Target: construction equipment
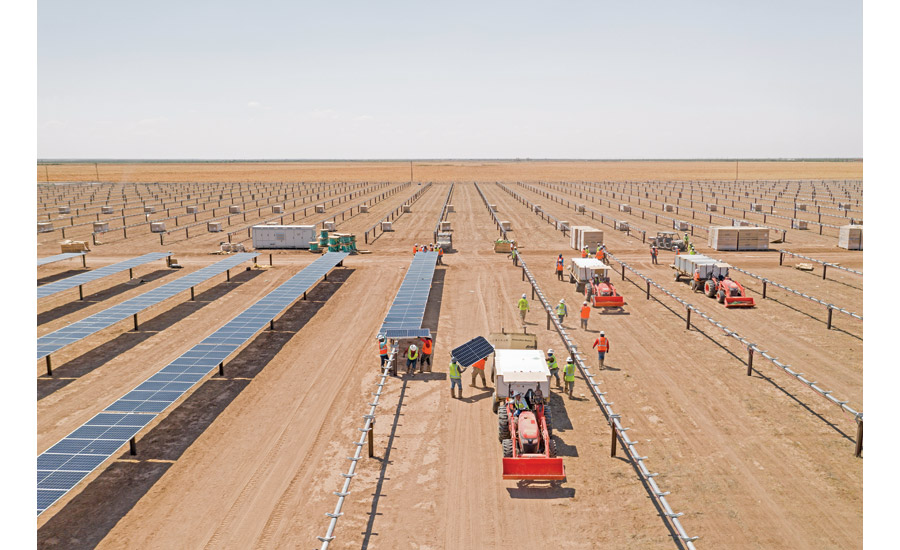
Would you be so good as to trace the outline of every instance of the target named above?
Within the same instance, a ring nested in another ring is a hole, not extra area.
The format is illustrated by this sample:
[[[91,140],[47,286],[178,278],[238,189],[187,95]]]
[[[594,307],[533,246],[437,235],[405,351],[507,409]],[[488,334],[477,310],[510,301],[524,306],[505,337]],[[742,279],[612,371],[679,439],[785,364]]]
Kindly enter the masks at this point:
[[[497,378],[492,406],[498,415],[498,434],[503,450],[502,479],[554,481],[564,480],[566,476],[562,458],[557,457],[555,441],[551,439],[552,419],[550,407],[545,401],[549,398],[549,383],[550,373],[541,350],[521,350],[495,349],[493,370]],[[516,406],[516,395],[523,404],[522,408]]]
[[[677,251],[686,251],[686,245],[682,237],[677,232],[667,231],[658,231],[656,237],[649,239],[650,246],[655,246],[659,249]]]
[[[624,297],[618,294],[613,284],[609,282],[609,278],[601,279],[597,275],[596,277],[585,286],[585,293],[586,299],[594,308],[622,308],[624,305]]]
[[[597,259],[588,257],[590,258],[571,258],[568,268],[569,274],[569,283],[576,283],[576,291],[580,294],[585,294],[587,285],[597,276],[601,282],[607,279],[610,270],[609,266]]]
[[[744,288],[738,283],[729,278],[729,271],[730,265],[699,254],[692,255],[680,254],[675,256],[675,263],[671,265],[675,272],[675,280],[678,281],[683,277],[690,279],[691,290],[703,292],[710,297],[717,297],[719,302],[724,304],[728,307],[755,307],[755,300],[751,297],[747,296]],[[696,272],[699,272],[699,277],[695,278]]]
[[[755,302],[754,298],[747,296],[744,287],[737,282],[726,276],[721,276],[717,279],[710,279],[705,281],[704,286],[704,293],[710,297],[716,297],[719,303],[725,304],[726,308],[739,307],[755,307]]]

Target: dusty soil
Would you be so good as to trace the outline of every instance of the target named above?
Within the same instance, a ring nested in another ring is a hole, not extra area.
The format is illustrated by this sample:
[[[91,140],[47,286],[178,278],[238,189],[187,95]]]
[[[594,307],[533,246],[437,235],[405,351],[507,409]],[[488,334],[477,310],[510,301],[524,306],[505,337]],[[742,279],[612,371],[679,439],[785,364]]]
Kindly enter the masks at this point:
[[[355,256],[279,320],[275,330],[260,334],[226,365],[226,377],[209,377],[141,434],[136,458],[124,453],[101,468],[37,520],[40,548],[236,548],[317,547],[340,488],[378,375],[375,335],[409,264],[412,243],[429,242],[449,185],[435,185],[368,248],[373,253]],[[575,287],[552,274],[555,255],[574,256],[566,237],[494,184],[481,184],[485,194],[511,224],[520,249],[546,295],[567,300],[573,313],[564,324],[586,350],[602,328],[613,346],[598,380],[662,488],[699,548],[858,548],[862,546],[862,460],[852,457],[856,433],[854,419],[759,357],[752,376],[746,376],[746,349],[700,318],[686,331],[683,308],[655,289],[647,301],[643,282],[634,275],[612,277],[627,303],[623,314],[593,312],[587,332],[577,328]],[[388,380],[375,429],[375,458],[362,460],[337,526],[334,548],[501,548],[516,540],[575,548],[679,548],[665,520],[629,460],[609,457],[609,426],[579,374],[574,399],[554,393],[554,434],[569,477],[560,487],[522,486],[501,479],[495,415],[490,411],[490,388],[469,386],[470,372],[464,373],[464,399],[451,399],[446,373],[451,348],[474,336],[518,325],[515,300],[530,289],[506,256],[491,251],[497,231],[473,184],[457,184],[453,194],[454,248],[437,271],[424,323],[437,335],[433,373]],[[38,454],[315,258],[307,252],[277,252],[273,267],[208,282],[194,303],[177,297],[150,310],[137,333],[126,322],[66,348],[53,357],[58,380],[47,379],[38,363]],[[835,313],[835,330],[826,331],[824,307],[770,287],[764,301],[759,283],[737,274],[758,301],[755,310],[729,310],[673,280],[667,252],[655,267],[640,239],[602,226],[609,251],[862,411],[862,321]],[[807,273],[779,265],[777,252],[718,253],[736,266],[862,314],[862,277],[835,270]],[[95,282],[85,303],[67,293],[38,303],[40,335],[181,276],[152,264],[137,273],[151,280],[137,287],[125,285],[127,274]],[[148,233],[97,247],[88,260],[91,268],[151,250],[173,249],[187,272],[211,263],[219,238],[205,234],[164,248]],[[786,248],[862,270],[862,253],[836,249],[833,236],[789,230]],[[339,230],[362,233],[416,190],[406,189],[339,225]],[[526,322],[542,348],[564,349],[534,300]],[[242,179],[241,166],[194,165],[171,179],[221,181],[225,172]],[[860,177],[836,174],[851,164],[810,163],[835,173],[774,171],[770,177]],[[544,198],[545,211],[562,219],[592,224],[590,218]],[[487,176],[488,181],[546,180],[544,163],[527,178],[515,175],[520,164],[509,163],[504,177]],[[721,177],[715,166],[671,171],[669,179]],[[52,278],[81,268],[70,260],[38,269],[39,278]],[[595,179],[627,176],[575,176],[561,166],[557,179]],[[352,181],[365,172],[354,162],[341,179]],[[330,164],[316,174],[322,180],[341,177]],[[511,184],[516,193],[538,203],[538,194]],[[39,257],[57,252],[50,241],[38,246]],[[647,231],[667,228],[647,220],[635,223]]]

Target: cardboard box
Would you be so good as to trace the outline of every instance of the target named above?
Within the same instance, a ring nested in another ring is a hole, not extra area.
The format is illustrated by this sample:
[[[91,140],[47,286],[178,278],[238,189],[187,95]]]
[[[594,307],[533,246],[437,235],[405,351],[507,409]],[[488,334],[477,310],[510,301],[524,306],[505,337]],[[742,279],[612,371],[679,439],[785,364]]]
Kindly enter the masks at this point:
[[[116,210],[111,206],[101,206],[101,214],[113,214]]]
[[[619,211],[627,213],[631,213],[632,209],[630,205],[624,204],[620,204],[619,207]]]
[[[108,222],[93,222],[93,233],[101,233],[109,231],[109,226]]]
[[[58,209],[58,213],[61,214],[69,214],[70,212],[70,207],[66,206],[60,206]]]
[[[369,205],[360,205],[359,208],[359,212],[362,213],[368,213],[370,208]]]
[[[620,220],[616,220],[615,223],[615,229],[619,231],[627,231],[629,230],[629,226],[628,222]]]
[[[381,229],[386,232],[389,231],[393,231],[392,228],[392,222],[387,221],[383,221],[382,223],[381,221]]]
[[[86,252],[90,251],[89,247],[87,242],[79,241],[68,241],[68,240],[61,243],[61,253],[69,253]]]
[[[53,226],[52,222],[38,222],[37,225],[37,229],[38,233],[49,232],[53,231]]]
[[[315,213],[324,213],[326,212],[325,205],[323,204],[321,205],[316,205],[315,208]]]
[[[155,213],[155,207],[153,206],[145,206],[144,209],[144,213]]]
[[[284,213],[284,206],[282,205],[273,205],[272,210],[272,212],[276,214],[280,214]]]

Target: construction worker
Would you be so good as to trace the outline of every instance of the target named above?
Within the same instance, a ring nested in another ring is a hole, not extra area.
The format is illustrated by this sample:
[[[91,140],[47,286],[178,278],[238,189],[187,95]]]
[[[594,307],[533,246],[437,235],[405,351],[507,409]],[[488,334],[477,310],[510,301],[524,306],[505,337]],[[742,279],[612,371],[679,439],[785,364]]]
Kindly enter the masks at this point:
[[[413,252],[414,256],[419,250],[419,248],[417,243],[414,244]]]
[[[455,357],[451,357],[451,361],[449,367],[449,377],[451,384],[451,397],[453,398],[457,397],[454,392],[454,387],[458,387],[459,389],[458,399],[463,397],[462,392],[461,374],[465,369],[459,366]]]
[[[604,364],[605,354],[609,352],[610,348],[609,340],[605,336],[605,332],[601,330],[599,338],[596,339],[591,348],[596,348],[598,352],[599,365],[600,369],[604,369]]]
[[[575,365],[572,357],[570,356],[567,360],[564,373],[565,387],[564,391],[569,394],[570,399],[572,398],[574,386],[575,376]]]
[[[518,308],[521,319],[523,324],[525,323],[525,319],[526,313],[530,310],[527,298],[526,299],[526,294],[522,294],[522,295],[518,302]]]
[[[605,252],[601,245],[599,244],[598,243],[595,256],[597,260],[600,260],[601,262],[605,260]]]
[[[590,306],[588,302],[584,300],[581,310],[581,316],[580,314],[581,322],[581,328],[587,330],[589,315],[590,317]]]
[[[484,371],[486,362],[486,358],[484,358],[471,365],[473,368],[471,386],[475,388],[476,377],[479,376],[481,377],[483,387],[487,388],[485,373]]]
[[[689,246],[689,253],[690,255],[694,255],[697,253],[692,242]]]
[[[559,366],[556,358],[552,349],[548,349],[546,359],[548,368],[551,374],[556,380],[556,387],[558,388],[562,385],[560,384],[559,371]]]
[[[420,250],[422,252],[427,252],[428,250],[427,245],[425,245],[423,244]]]
[[[434,251],[434,245],[433,243],[429,243],[429,251]]]
[[[689,240],[689,236],[687,232],[685,232],[684,235],[683,240],[684,244],[684,248],[687,249],[690,243]]]
[[[558,304],[556,310],[560,324],[562,324],[564,317],[567,316],[567,308],[564,299],[561,299]]]
[[[651,256],[652,264],[658,264],[657,258],[658,254],[658,249],[656,245],[652,245],[650,250]]]
[[[556,261],[556,272],[558,280],[563,280],[563,274],[564,262],[562,254],[559,255]]]
[[[442,260],[442,258],[444,254],[443,248],[439,246],[437,251],[438,251],[437,265],[443,265]]]
[[[581,253],[581,257],[583,258],[587,258],[588,256],[588,247],[585,246],[582,250]]]
[[[381,368],[383,369],[385,365],[389,358],[389,348],[384,335],[378,335],[379,348],[379,352],[381,361]]]
[[[515,411],[514,412],[514,417],[517,418],[521,413],[529,408],[527,403],[524,398],[523,394],[521,392],[517,392],[514,397],[513,403]]]
[[[406,370],[407,374],[415,374],[416,365],[419,355],[417,346],[413,344],[409,346],[407,354]]]
[[[701,282],[701,278],[699,268],[695,269],[692,280],[691,285],[692,290],[695,291],[702,290],[700,282]]]
[[[426,372],[425,367],[426,363],[428,364],[428,368],[427,372],[431,372],[432,360],[433,343],[432,339],[426,337],[421,339],[422,343],[422,350],[420,364],[420,372]]]
[[[514,266],[518,266],[518,258],[517,247],[513,244],[511,247],[510,256],[512,259]]]

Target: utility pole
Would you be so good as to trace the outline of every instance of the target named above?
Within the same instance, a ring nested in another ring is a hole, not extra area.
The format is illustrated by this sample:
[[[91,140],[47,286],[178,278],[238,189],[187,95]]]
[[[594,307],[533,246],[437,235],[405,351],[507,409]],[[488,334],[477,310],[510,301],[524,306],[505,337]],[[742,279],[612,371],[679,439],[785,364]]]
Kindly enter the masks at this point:
[[[94,163],[95,167],[95,171],[97,182],[98,184],[100,181],[98,167],[97,163],[96,162]]]
[[[738,179],[739,163],[739,162],[740,161],[736,160],[736,170],[735,181],[739,180]]]
[[[413,181],[413,163],[414,162],[410,161],[410,182],[412,185]]]

